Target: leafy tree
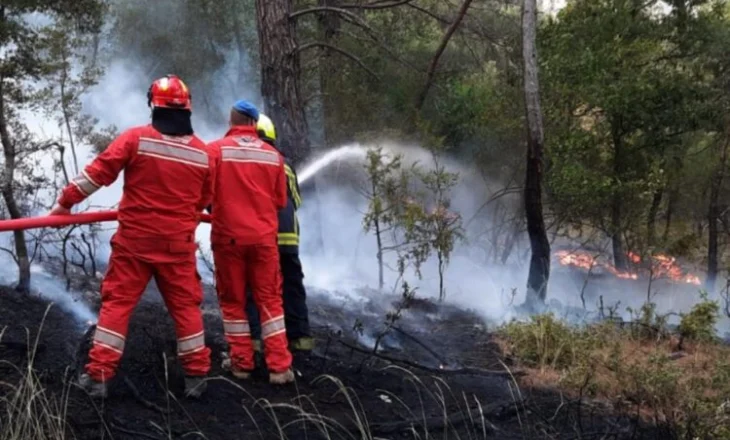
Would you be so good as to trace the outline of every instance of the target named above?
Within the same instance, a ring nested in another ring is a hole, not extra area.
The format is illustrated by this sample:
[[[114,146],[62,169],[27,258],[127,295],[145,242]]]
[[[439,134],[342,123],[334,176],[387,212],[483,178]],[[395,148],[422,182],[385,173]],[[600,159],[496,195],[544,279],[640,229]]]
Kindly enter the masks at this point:
[[[0,62],[0,139],[3,149],[3,167],[0,183],[3,201],[11,218],[19,218],[28,214],[28,188],[22,184],[29,181],[37,183],[36,174],[27,171],[39,170],[30,163],[34,152],[47,150],[50,145],[37,141],[26,128],[21,117],[22,111],[27,110],[35,91],[35,82],[42,79],[48,62],[42,51],[44,44],[42,33],[37,26],[30,22],[27,14],[34,13],[44,14],[52,20],[66,20],[73,25],[75,31],[79,33],[97,32],[101,25],[103,2],[96,0],[7,0],[0,7],[0,49],[5,54]],[[14,256],[19,268],[18,291],[28,291],[30,287],[30,263],[32,255],[29,251],[24,231],[15,231],[14,236]]]
[[[376,238],[377,248],[377,256],[379,271],[379,289],[382,290],[384,286],[384,253],[398,249],[398,245],[394,237],[399,219],[398,215],[399,203],[405,200],[403,196],[403,188],[406,183],[406,177],[402,173],[402,155],[389,155],[383,152],[382,146],[368,151],[367,156],[366,169],[368,178],[367,187],[363,189],[363,193],[368,201],[368,209],[363,219],[363,225],[366,232],[373,232]]]
[[[671,24],[658,18],[653,12],[656,1],[638,3],[626,0],[576,0],[545,25],[541,44],[544,57],[543,65],[551,107],[548,111],[552,136],[549,145],[550,164],[549,186],[552,203],[575,219],[590,216],[592,222],[612,238],[614,263],[619,270],[628,269],[625,235],[627,230],[636,229],[638,219],[646,218],[645,207],[650,205],[657,188],[662,185],[662,169],[668,148],[685,134],[697,128],[697,103],[704,99],[705,91],[698,85],[692,69],[677,63],[682,57],[671,37],[675,30]]]
[[[412,248],[417,251],[416,258],[417,267],[428,258],[432,251],[436,253],[439,282],[439,298],[442,302],[446,296],[446,288],[444,282],[445,273],[456,243],[465,238],[460,214],[451,210],[450,192],[458,182],[459,174],[446,171],[445,167],[439,163],[438,156],[434,155],[434,167],[427,170],[416,169],[415,174],[424,186],[426,202],[418,205],[422,208],[411,212],[410,219],[405,229],[405,234],[409,243],[422,243]],[[431,209],[424,209],[428,204]]]

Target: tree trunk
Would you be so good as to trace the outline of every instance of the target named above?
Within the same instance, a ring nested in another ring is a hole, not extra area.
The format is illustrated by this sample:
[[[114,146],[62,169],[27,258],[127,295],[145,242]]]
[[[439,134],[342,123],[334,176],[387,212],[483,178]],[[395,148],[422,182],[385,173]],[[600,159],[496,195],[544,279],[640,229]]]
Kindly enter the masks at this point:
[[[719,267],[718,248],[718,224],[720,213],[719,202],[719,198],[722,188],[727,160],[728,146],[730,143],[730,136],[726,136],[723,143],[719,162],[713,176],[710,189],[710,196],[708,214],[708,258],[707,274],[705,283],[705,287],[708,292],[714,292]]]
[[[620,183],[623,170],[623,141],[617,121],[612,121],[612,135],[614,147],[614,192],[612,199],[611,214],[611,234],[614,264],[615,268],[621,271],[628,271],[628,262],[626,252],[623,241],[622,230],[622,192],[618,187]]]
[[[668,199],[667,205],[667,209],[665,219],[664,231],[662,235],[662,242],[666,244],[669,237],[669,233],[671,229],[673,215],[676,202],[677,194],[677,189],[673,188],[670,193]]]
[[[277,147],[296,165],[309,155],[311,146],[308,137],[308,129],[305,114],[304,104],[299,90],[300,66],[295,35],[295,22],[289,18],[292,8],[292,0],[256,0],[256,9],[260,50],[261,74],[261,87],[265,111],[271,118],[277,127],[278,135]]]
[[[673,177],[671,180],[671,184],[668,197],[664,229],[662,237],[662,241],[665,245],[668,240],[673,218],[674,212],[679,194],[680,183],[682,175],[683,161],[680,156],[675,156],[673,159]]]
[[[12,219],[22,218],[22,213],[18,204],[15,198],[14,189],[14,177],[16,158],[16,150],[8,129],[7,112],[3,86],[4,78],[0,76],[0,140],[2,144],[4,156],[4,171],[0,182],[2,190],[2,196]],[[30,289],[31,274],[30,269],[30,261],[24,232],[23,230],[14,231],[15,256],[19,271],[18,283],[15,289],[21,292],[28,292]]]
[[[648,213],[647,220],[647,243],[649,247],[654,247],[656,240],[656,220],[658,213],[663,197],[664,192],[664,188],[660,188],[654,192],[652,202]]]
[[[337,117],[336,106],[333,98],[337,72],[335,63],[331,51],[323,49],[320,55],[319,63],[320,109],[323,145],[326,147],[331,147],[340,140],[341,133],[337,131]],[[323,13],[318,16],[319,29],[321,36],[321,41],[327,44],[331,44],[340,27],[340,18],[338,14]],[[338,7],[341,0],[318,0],[318,5],[324,7]]]
[[[546,296],[550,270],[550,246],[543,217],[542,196],[542,175],[544,139],[539,87],[538,64],[536,43],[537,21],[537,7],[536,0],[524,0],[523,6],[522,25],[524,72],[524,90],[528,140],[527,144],[526,175],[524,198],[527,227],[532,253],[527,285],[528,289],[528,301],[538,300],[544,304]]]

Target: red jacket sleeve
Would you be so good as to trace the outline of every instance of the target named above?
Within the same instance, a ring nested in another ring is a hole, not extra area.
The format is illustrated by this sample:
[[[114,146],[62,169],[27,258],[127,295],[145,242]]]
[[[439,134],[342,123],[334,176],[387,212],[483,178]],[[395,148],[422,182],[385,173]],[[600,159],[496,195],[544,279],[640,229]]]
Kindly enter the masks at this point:
[[[278,172],[277,176],[276,187],[276,198],[277,208],[280,210],[286,208],[288,200],[287,195],[287,179],[284,166],[284,160],[280,155],[280,163]]]
[[[114,140],[103,153],[102,153],[64,188],[58,200],[59,205],[69,209],[74,205],[80,203],[103,186],[111,185],[128,163],[132,156],[136,151],[138,138],[135,133],[125,132]]]
[[[214,152],[214,146],[207,146],[206,150],[208,157],[209,166],[208,170],[208,174],[204,183],[201,200],[198,206],[198,211],[201,211],[210,206],[213,201],[215,192],[217,171],[218,168],[217,157]]]

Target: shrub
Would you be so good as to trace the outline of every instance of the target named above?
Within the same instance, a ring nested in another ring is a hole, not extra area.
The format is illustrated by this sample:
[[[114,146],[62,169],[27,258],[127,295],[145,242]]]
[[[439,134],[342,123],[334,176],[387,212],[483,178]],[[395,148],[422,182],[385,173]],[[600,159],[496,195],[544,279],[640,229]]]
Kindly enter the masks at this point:
[[[717,302],[709,300],[707,292],[701,292],[702,301],[692,308],[690,312],[686,314],[682,314],[679,330],[681,337],[688,340],[707,343],[716,340],[715,330],[715,326],[718,320],[720,307]]]

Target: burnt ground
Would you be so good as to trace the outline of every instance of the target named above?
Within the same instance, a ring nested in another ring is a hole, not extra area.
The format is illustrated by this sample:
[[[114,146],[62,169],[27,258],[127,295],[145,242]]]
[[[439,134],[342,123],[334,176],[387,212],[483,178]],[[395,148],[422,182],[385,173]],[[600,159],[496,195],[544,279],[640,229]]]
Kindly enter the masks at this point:
[[[296,385],[276,389],[266,383],[263,369],[251,381],[235,382],[220,369],[221,355],[225,350],[221,323],[210,291],[204,306],[208,345],[213,349],[213,369],[207,393],[199,402],[182,398],[183,376],[175,360],[175,338],[170,318],[151,287],[133,316],[122,366],[106,401],[94,402],[70,383],[84,363],[91,330],[60,307],[49,307],[45,300],[0,287],[0,329],[5,328],[0,347],[0,423],[7,423],[8,401],[29,359],[29,341],[39,341],[32,362],[48,397],[67,400],[67,429],[71,439],[150,439],[183,438],[232,439],[407,438],[510,439],[669,438],[657,429],[637,428],[629,417],[613,413],[602,405],[568,398],[553,390],[518,389],[503,364],[508,365],[480,318],[470,312],[418,300],[380,343],[384,348],[375,357],[368,346],[381,328],[385,312],[397,298],[351,304],[332,301],[332,295],[313,294],[310,304],[317,349],[309,355],[295,354]],[[361,321],[360,331],[353,331],[354,321]]]

